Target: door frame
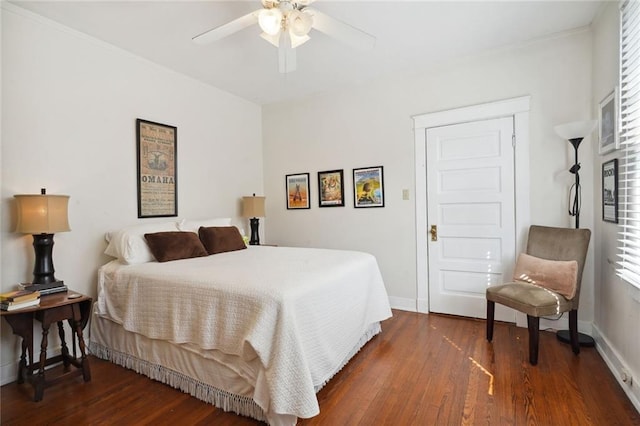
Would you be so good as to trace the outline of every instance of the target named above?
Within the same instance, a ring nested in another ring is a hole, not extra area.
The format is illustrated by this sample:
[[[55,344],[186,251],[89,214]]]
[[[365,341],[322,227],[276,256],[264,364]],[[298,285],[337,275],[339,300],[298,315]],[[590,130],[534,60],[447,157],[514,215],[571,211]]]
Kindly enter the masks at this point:
[[[515,199],[516,253],[524,251],[527,233],[530,223],[530,201],[529,191],[530,175],[529,152],[529,124],[530,96],[521,97],[413,116],[413,124],[415,143],[415,171],[416,263],[417,290],[416,288],[416,312],[429,313],[429,307],[427,247],[428,243],[426,161],[426,130],[429,128],[504,117],[513,117],[516,142],[514,151]]]

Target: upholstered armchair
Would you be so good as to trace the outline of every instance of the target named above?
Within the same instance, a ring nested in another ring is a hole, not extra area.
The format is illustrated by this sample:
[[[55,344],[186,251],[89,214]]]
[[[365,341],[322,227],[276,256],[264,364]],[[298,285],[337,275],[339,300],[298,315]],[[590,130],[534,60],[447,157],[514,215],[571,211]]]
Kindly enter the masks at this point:
[[[529,230],[526,254],[532,256],[538,264],[543,263],[551,269],[544,273],[533,272],[519,276],[511,282],[488,287],[486,291],[487,307],[487,341],[492,342],[495,307],[495,302],[510,307],[527,315],[529,339],[529,360],[532,365],[536,365],[538,360],[539,328],[540,317],[569,312],[570,341],[574,353],[578,354],[580,350],[578,338],[577,316],[582,275],[591,233],[589,229],[558,228],[533,225]],[[570,293],[541,284],[563,268],[569,268],[569,273],[573,272],[573,298]],[[540,278],[533,279],[524,275],[529,275]],[[561,261],[556,263],[547,261]],[[518,263],[522,262],[520,257]]]

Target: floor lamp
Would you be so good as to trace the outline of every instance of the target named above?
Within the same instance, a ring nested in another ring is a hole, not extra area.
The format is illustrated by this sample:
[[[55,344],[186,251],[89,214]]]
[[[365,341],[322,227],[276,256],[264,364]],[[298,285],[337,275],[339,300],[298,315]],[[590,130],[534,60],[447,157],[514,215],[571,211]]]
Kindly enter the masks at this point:
[[[592,133],[598,122],[594,120],[573,122],[555,126],[554,131],[561,137],[570,142],[574,149],[574,164],[569,170],[575,177],[575,182],[572,184],[569,195],[569,215],[575,217],[575,228],[580,228],[579,224],[581,203],[581,191],[579,171],[581,166],[578,160],[578,149],[580,144],[585,137]],[[579,343],[582,346],[595,346],[595,340],[590,336],[582,333],[578,333]],[[556,335],[559,340],[565,343],[571,343],[569,330],[559,330]]]

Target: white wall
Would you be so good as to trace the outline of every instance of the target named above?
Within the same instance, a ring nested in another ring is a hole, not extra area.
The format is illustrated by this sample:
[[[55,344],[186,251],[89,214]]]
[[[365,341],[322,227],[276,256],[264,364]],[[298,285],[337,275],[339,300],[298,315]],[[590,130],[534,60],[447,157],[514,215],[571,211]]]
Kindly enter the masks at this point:
[[[263,107],[264,164],[268,219],[267,241],[284,245],[325,247],[362,250],[374,254],[378,259],[388,292],[395,307],[416,309],[415,198],[425,196],[414,192],[414,140],[411,116],[531,94],[530,137],[531,192],[530,216],[533,223],[554,226],[573,226],[567,211],[568,191],[574,177],[567,171],[573,163],[572,146],[553,133],[553,125],[591,117],[591,36],[588,28],[576,32],[459,61],[419,75],[394,77],[368,85],[348,88],[298,101]],[[351,168],[384,165],[386,206],[378,209],[353,209]],[[317,171],[345,169],[346,208],[318,208]],[[312,209],[287,211],[284,187],[285,174],[310,171],[312,184]],[[593,258],[591,249],[584,276],[579,317],[582,328],[589,333],[593,315]],[[582,177],[586,182],[592,182],[591,138],[586,138],[581,147]],[[581,214],[581,227],[593,227],[593,210],[587,207]],[[593,202],[593,187],[584,184],[583,203],[589,207]],[[410,201],[401,199],[404,187],[410,190]],[[553,323],[558,328],[567,328]]]
[[[606,161],[621,157],[622,151],[620,150],[600,156],[595,143],[592,151],[594,159],[594,178],[592,182],[597,194],[593,206],[596,219],[594,228],[595,264],[595,306],[594,333],[599,350],[619,380],[624,370],[634,378],[633,382],[620,383],[636,406],[640,410],[640,317],[640,291],[622,280],[615,273],[615,264],[618,253],[616,249],[618,225],[602,221],[602,197],[601,165]],[[596,117],[599,102],[607,96],[618,83],[619,67],[619,12],[617,3],[610,3],[593,25],[593,110]]]
[[[13,233],[15,224],[13,195],[17,193],[37,193],[45,186],[50,194],[70,194],[69,217],[72,232],[56,234],[53,257],[57,277],[75,290],[95,296],[97,268],[109,260],[104,254],[104,232],[127,225],[168,219],[137,219],[135,119],[141,118],[177,126],[178,162],[178,208],[180,218],[233,217],[236,223],[249,230],[240,218],[240,200],[243,195],[263,192],[260,107],[43,19],[3,2],[2,21],[2,79],[1,212],[0,247],[2,251],[1,290],[7,291],[31,279],[34,259],[31,237]],[[6,378],[5,369],[17,365],[19,343],[2,320],[2,383],[14,379],[13,372]]]

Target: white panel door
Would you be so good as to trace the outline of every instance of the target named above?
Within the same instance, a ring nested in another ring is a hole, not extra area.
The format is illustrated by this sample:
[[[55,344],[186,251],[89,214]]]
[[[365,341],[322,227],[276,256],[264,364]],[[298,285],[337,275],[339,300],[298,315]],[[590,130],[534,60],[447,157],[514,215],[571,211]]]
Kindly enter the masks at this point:
[[[486,305],[485,290],[488,285],[500,283],[511,278],[515,254],[515,231],[513,118],[509,117],[427,129],[427,213],[428,229],[433,230],[428,243],[429,311],[479,318],[486,318]],[[511,309],[496,309],[496,320],[515,321],[515,315]]]

